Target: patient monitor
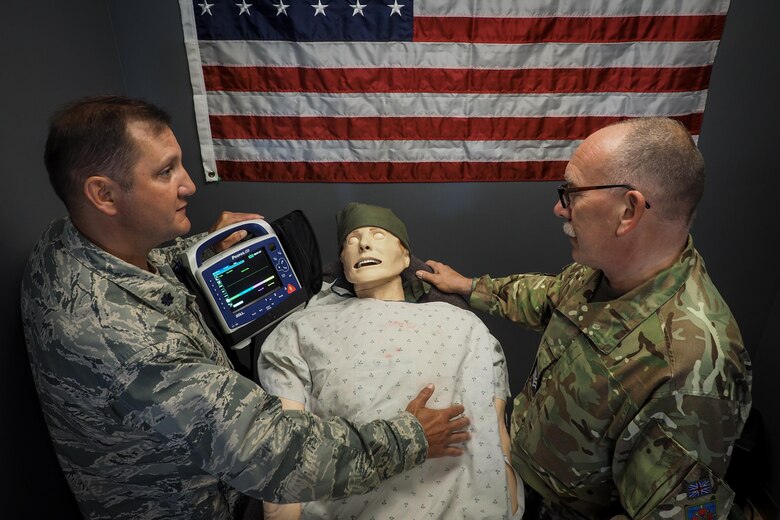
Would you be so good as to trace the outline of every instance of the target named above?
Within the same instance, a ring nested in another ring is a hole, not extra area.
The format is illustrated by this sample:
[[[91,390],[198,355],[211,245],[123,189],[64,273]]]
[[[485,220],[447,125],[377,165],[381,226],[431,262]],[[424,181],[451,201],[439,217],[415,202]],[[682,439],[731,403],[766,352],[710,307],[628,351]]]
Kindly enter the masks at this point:
[[[251,338],[306,303],[307,296],[278,237],[271,226],[265,220],[257,219],[239,222],[212,233],[186,250],[179,258],[187,273],[195,282],[198,289],[208,303],[223,338],[235,349],[243,348],[250,343]],[[233,233],[241,230],[247,231],[247,235],[242,241],[223,251],[207,258],[213,247]]]

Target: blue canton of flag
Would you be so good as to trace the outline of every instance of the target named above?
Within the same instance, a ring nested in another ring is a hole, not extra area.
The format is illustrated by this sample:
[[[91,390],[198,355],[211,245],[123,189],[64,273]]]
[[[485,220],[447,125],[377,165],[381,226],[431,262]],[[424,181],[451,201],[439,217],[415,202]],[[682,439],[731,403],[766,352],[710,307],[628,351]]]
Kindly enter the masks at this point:
[[[708,495],[712,493],[712,488],[711,483],[709,479],[704,479],[698,481],[687,484],[687,492],[689,498],[694,498],[703,496]]]
[[[213,3],[196,2],[196,12],[204,11],[208,16],[196,16],[196,23],[198,40],[256,40],[310,42],[387,41],[411,41],[413,36],[413,0],[407,0],[357,0],[319,0],[315,1],[285,0],[257,0],[251,4],[244,0],[240,3],[212,0]]]

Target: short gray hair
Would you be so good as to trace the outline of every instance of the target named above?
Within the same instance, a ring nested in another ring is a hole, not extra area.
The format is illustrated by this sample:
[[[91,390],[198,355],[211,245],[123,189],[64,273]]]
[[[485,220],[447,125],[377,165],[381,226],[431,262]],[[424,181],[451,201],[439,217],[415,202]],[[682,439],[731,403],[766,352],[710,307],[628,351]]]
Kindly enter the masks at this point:
[[[690,226],[704,189],[705,165],[703,157],[685,126],[678,121],[664,117],[648,117],[626,120],[615,125],[625,126],[626,132],[614,155],[606,162],[604,171],[610,183],[630,184],[642,192],[662,218],[675,221],[683,221]]]

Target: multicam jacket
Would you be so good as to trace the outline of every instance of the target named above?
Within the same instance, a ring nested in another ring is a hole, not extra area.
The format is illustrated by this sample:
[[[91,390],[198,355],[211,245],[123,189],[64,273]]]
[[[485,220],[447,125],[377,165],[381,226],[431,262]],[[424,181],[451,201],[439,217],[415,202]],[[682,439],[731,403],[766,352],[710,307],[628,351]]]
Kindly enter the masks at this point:
[[[734,444],[741,432],[750,409],[751,365],[735,320],[708,275],[703,262],[690,240],[677,262],[649,282],[615,300],[606,302],[590,301],[604,274],[579,264],[571,264],[558,276],[532,274],[493,279],[487,276],[474,280],[471,306],[544,332],[531,376],[515,400],[512,421],[512,462],[525,482],[549,500],[560,502],[590,518],[602,519],[618,513],[633,518],[725,518],[733,501],[733,493],[723,480]]]
[[[22,284],[22,315],[30,361],[44,414],[60,463],[83,514],[90,519],[229,519],[238,493],[276,501],[303,501],[365,492],[377,486],[380,481],[423,462],[428,447],[420,424],[407,412],[387,421],[376,421],[359,427],[337,418],[325,421],[303,412],[282,413],[278,399],[263,392],[258,385],[234,372],[223,350],[205,326],[193,299],[168,266],[169,260],[191,242],[180,240],[168,249],[153,251],[148,260],[159,272],[151,274],[108,254],[81,236],[68,218],[53,222],[33,250]]]

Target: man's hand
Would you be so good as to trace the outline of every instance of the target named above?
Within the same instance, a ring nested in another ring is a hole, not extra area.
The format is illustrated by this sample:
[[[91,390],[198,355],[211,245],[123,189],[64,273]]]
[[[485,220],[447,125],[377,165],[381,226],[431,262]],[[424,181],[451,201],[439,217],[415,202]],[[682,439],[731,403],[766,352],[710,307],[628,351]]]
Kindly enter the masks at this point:
[[[422,270],[416,271],[416,276],[422,280],[434,285],[443,292],[459,294],[466,297],[470,295],[472,287],[472,279],[462,275],[447,265],[433,260],[429,260],[425,263],[433,269],[433,273]]]
[[[462,405],[454,405],[444,409],[433,409],[424,407],[428,400],[433,394],[434,386],[430,383],[409,404],[406,409],[416,417],[423,427],[424,433],[429,445],[427,458],[436,458],[446,456],[458,456],[463,454],[463,449],[453,446],[466,441],[470,439],[470,434],[463,430],[471,423],[467,417],[459,417],[465,409]]]
[[[263,216],[258,214],[223,211],[215,223],[209,231],[212,232],[235,223],[247,220],[263,218]],[[240,230],[233,233],[213,247],[214,251],[218,253],[227,249],[247,236],[246,230]]]

